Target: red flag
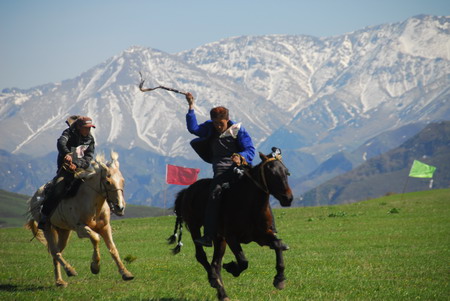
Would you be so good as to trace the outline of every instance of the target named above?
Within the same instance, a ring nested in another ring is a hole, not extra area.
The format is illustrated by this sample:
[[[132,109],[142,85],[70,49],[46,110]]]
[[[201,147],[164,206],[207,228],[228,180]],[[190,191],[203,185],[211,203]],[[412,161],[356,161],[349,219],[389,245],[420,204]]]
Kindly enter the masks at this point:
[[[192,184],[197,180],[198,174],[200,171],[200,169],[191,168],[187,168],[173,165],[167,164],[166,175],[166,183],[169,184],[184,185],[188,185]]]

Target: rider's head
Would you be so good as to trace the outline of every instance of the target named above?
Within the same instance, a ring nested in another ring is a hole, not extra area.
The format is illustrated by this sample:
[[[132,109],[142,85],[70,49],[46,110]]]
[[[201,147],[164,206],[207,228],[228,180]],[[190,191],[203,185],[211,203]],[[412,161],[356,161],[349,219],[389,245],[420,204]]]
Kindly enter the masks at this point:
[[[92,123],[92,119],[89,117],[86,116],[82,116],[78,118],[76,122],[76,127],[80,134],[85,137],[89,135],[91,127],[94,127],[95,129],[95,125]]]
[[[222,106],[221,106],[211,109],[210,114],[211,119],[215,128],[217,132],[222,133],[228,128],[229,114],[229,113],[228,109]]]

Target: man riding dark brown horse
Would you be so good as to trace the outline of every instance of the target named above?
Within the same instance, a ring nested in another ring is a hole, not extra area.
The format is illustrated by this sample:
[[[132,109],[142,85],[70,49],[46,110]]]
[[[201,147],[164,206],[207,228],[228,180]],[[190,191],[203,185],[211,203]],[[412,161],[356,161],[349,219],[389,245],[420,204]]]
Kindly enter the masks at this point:
[[[245,175],[228,189],[224,190],[219,210],[218,234],[214,239],[214,252],[211,264],[207,261],[207,256],[201,244],[195,244],[196,258],[203,266],[207,272],[210,285],[217,289],[219,300],[228,300],[223,284],[221,273],[222,260],[227,243],[235,256],[236,260],[223,265],[226,270],[236,277],[248,267],[248,262],[241,247],[241,243],[255,242],[262,246],[268,246],[276,252],[276,267],[277,273],[273,282],[274,286],[279,289],[283,289],[285,278],[284,274],[283,245],[276,236],[272,228],[273,216],[270,209],[269,196],[272,195],[279,200],[282,206],[290,206],[293,196],[287,180],[289,173],[281,159],[280,151],[274,147],[274,152],[267,156],[260,153],[261,163],[251,168],[245,170]],[[183,190],[178,194],[175,203],[175,210],[177,217],[174,234],[169,238],[169,242],[174,242],[178,236],[178,244],[173,253],[179,253],[181,246],[181,228],[184,221],[190,231],[193,241],[201,237],[201,230],[206,204],[209,198],[208,189],[213,179],[202,179]]]
[[[189,105],[189,109],[186,115],[186,122],[188,131],[199,137],[191,141],[191,146],[204,161],[212,164],[214,176],[208,188],[209,194],[208,202],[204,205],[206,206],[204,229],[204,235],[195,241],[198,244],[208,247],[212,247],[212,241],[217,233],[219,210],[221,204],[223,191],[225,187],[229,187],[235,181],[238,176],[244,172],[245,167],[251,165],[255,154],[255,149],[251,137],[244,127],[240,123],[236,123],[230,119],[228,109],[222,106],[211,109],[210,114],[211,119],[198,125],[194,109],[194,98],[191,93],[186,93],[186,99]],[[272,218],[272,229],[276,233],[275,225],[273,215]],[[280,239],[280,242],[285,250],[289,249],[288,245],[283,244]]]

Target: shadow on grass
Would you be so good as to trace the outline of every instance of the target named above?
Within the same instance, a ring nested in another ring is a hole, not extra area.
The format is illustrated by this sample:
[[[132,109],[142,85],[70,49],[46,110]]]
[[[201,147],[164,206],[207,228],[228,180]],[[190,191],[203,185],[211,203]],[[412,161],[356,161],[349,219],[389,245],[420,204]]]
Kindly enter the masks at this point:
[[[12,292],[20,292],[35,291],[47,289],[47,287],[41,286],[21,286],[9,284],[0,284],[0,293],[1,291]]]

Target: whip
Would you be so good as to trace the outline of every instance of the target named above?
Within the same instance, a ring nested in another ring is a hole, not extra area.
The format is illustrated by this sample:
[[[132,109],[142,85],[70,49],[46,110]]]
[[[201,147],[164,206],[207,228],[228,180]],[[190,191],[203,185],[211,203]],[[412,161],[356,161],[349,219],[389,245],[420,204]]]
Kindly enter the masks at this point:
[[[151,88],[143,88],[144,83],[145,81],[142,76],[142,74],[143,73],[139,72],[141,80],[139,86],[140,91],[145,92],[152,91],[158,89],[162,89],[173,92],[185,95],[188,93],[186,92],[180,91],[176,89],[163,86],[159,86]]]

